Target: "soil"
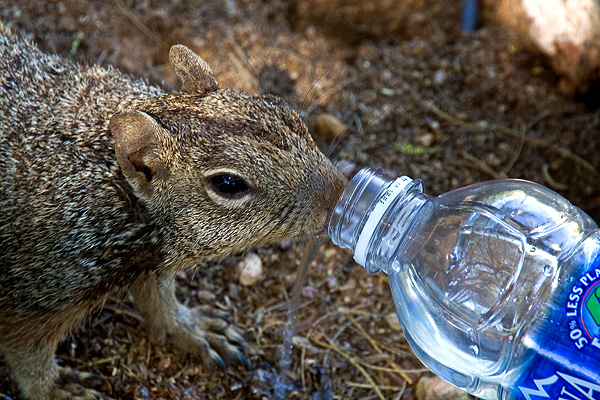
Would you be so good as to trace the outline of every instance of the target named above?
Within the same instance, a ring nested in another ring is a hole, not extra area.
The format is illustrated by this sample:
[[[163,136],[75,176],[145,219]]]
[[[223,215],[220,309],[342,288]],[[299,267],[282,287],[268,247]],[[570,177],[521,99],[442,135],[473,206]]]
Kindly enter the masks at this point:
[[[37,42],[42,49],[84,63],[108,64],[172,90],[180,85],[166,60],[170,44],[186,43],[210,64],[221,86],[257,93],[275,93],[301,112],[318,141],[333,158],[343,160],[349,176],[365,165],[383,168],[392,175],[406,174],[423,180],[428,193],[434,195],[467,184],[500,177],[525,178],[552,187],[600,222],[599,151],[600,100],[596,92],[570,97],[560,94],[561,82],[543,56],[519,42],[515,36],[500,27],[484,24],[473,33],[460,30],[461,1],[414,1],[414,8],[400,20],[390,18],[389,2],[381,1],[383,9],[356,14],[324,11],[319,1],[265,0],[186,1],[0,0],[0,18]],[[398,325],[385,275],[368,276],[351,256],[325,241],[309,269],[296,321],[290,368],[279,368],[289,298],[303,252],[303,244],[290,243],[254,250],[263,261],[264,277],[251,287],[240,284],[236,258],[178,275],[181,301],[191,304],[211,303],[227,312],[247,340],[250,369],[232,366],[227,371],[204,366],[200,360],[176,349],[168,342],[151,343],[147,338],[141,319],[129,299],[116,299],[63,342],[57,353],[57,363],[100,375],[93,387],[116,399],[271,399],[278,379],[287,384],[286,399],[414,399],[419,379],[431,375],[411,352]],[[0,398],[19,399],[5,365],[0,363]],[[338,145],[330,146],[336,132],[330,126],[348,126],[344,135],[334,137]],[[319,114],[328,114],[326,128],[316,123]]]

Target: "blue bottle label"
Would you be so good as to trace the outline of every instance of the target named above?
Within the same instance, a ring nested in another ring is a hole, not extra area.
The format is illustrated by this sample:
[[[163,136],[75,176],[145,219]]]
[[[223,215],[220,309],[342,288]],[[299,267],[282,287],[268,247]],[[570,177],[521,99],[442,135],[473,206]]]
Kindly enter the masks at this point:
[[[519,398],[530,400],[546,399],[569,400],[600,400],[600,257],[597,257],[588,271],[577,279],[563,299],[563,306],[560,310],[561,316],[550,323],[547,336],[540,339],[536,353],[530,363],[529,371],[519,379],[515,387]]]

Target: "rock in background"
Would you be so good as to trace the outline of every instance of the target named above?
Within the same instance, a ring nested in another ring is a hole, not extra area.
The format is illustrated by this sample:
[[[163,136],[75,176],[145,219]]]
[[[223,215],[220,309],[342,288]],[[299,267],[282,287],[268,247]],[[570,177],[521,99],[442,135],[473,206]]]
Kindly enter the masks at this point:
[[[485,17],[491,21],[498,22],[518,33],[523,41],[531,44],[548,57],[552,66],[564,79],[561,83],[561,90],[566,94],[588,91],[592,86],[597,85],[600,78],[600,0],[484,0],[483,9]]]

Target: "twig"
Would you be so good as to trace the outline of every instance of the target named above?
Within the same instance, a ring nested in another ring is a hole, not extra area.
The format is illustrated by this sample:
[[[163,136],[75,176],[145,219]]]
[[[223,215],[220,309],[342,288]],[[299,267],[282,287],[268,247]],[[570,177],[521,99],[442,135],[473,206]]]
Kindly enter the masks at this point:
[[[555,190],[567,190],[569,186],[567,184],[556,181],[550,174],[549,168],[548,164],[544,164],[542,168],[543,175],[546,182],[549,187]]]
[[[475,130],[479,131],[484,130],[496,130],[504,134],[516,137],[522,137],[521,133],[511,128],[491,123],[487,121],[467,122],[462,121],[446,113],[438,108],[432,103],[428,101],[422,101],[423,105],[432,112],[441,118],[457,126],[467,129]],[[548,143],[546,140],[525,135],[525,140],[530,144],[535,146],[547,148],[580,165],[587,170],[592,173],[598,178],[600,175],[596,168],[591,164],[569,150],[559,146]]]
[[[279,326],[283,326],[287,325],[287,321],[274,321],[272,322],[267,324],[261,329],[259,331],[256,336],[256,342],[258,346],[262,346],[261,345],[260,341],[262,337],[264,332],[265,332],[272,327]]]
[[[334,95],[352,83],[359,78],[359,74],[356,74],[342,81],[334,86],[329,90],[323,93],[317,101],[313,103],[308,105],[304,115],[310,115],[315,108],[323,104],[327,100]],[[330,70],[327,69],[324,74]]]
[[[370,315],[367,311],[363,311],[355,309],[346,312],[342,312],[338,311],[328,313],[322,316],[313,322],[311,329],[307,332],[306,337],[311,338],[316,329],[320,326],[320,323],[328,319],[337,315],[341,314],[345,315],[350,313],[362,315]],[[302,385],[303,388],[306,388],[305,369],[306,351],[306,347],[304,344],[301,349],[300,366],[300,373]]]
[[[256,336],[256,341],[257,345],[261,345],[260,340],[264,333],[266,331],[272,327],[277,326],[284,326],[288,324],[287,318],[286,320],[278,320],[267,324],[263,327],[259,331]],[[287,294],[284,287],[284,294],[288,300],[285,302],[278,303],[262,311],[261,312],[263,316],[267,314],[285,307],[289,307],[289,296]],[[308,300],[298,305],[297,310],[301,310],[307,306],[314,302],[314,300]],[[281,284],[285,286],[283,282]]]
[[[368,384],[355,382],[348,382],[347,385],[351,387],[361,388],[365,388],[366,389],[372,387]],[[382,386],[379,386],[380,389],[385,390],[401,390],[405,387],[403,386],[395,386],[386,385]]]
[[[460,153],[461,156],[472,163],[480,170],[485,173],[490,175],[493,179],[500,179],[508,177],[502,172],[499,173],[492,169],[491,167],[481,160],[465,151],[461,150]]]
[[[114,0],[121,13],[137,28],[146,36],[151,40],[155,42],[156,45],[161,45],[162,39],[158,35],[153,32],[120,0]]]
[[[520,156],[524,146],[526,140],[527,132],[532,126],[528,124],[528,126],[524,127],[518,131],[520,132],[519,143],[517,149],[513,154],[511,158],[504,168],[502,172],[504,175],[508,175],[508,172],[513,168]]]
[[[139,322],[144,322],[144,318],[138,313],[134,311],[125,309],[118,308],[115,306],[111,304],[108,304],[104,305],[103,310],[107,310],[111,311],[116,315],[123,315],[128,316],[135,319]],[[94,326],[96,325],[95,323]]]
[[[177,373],[169,378],[170,379],[175,380],[179,378],[184,372],[190,368],[190,366],[186,363]]]
[[[382,367],[362,362],[360,363],[367,368],[374,370],[385,372],[389,372],[401,374],[408,373],[420,373],[429,372],[430,370],[426,368],[408,369],[401,369],[393,367],[392,368],[386,367]],[[413,381],[409,379],[405,379],[410,385]]]
[[[552,109],[543,111],[528,122],[524,128],[520,130],[520,139],[519,146],[517,150],[513,155],[513,156],[503,170],[506,175],[511,170],[518,159],[521,153],[526,139],[527,133],[530,129],[540,121],[545,118],[551,115],[553,113]]]
[[[122,357],[119,355],[115,355],[117,356],[113,356],[97,360],[91,362],[92,365],[97,365],[101,364],[110,363],[114,361],[118,360]]]
[[[402,387],[399,391],[394,397],[393,400],[400,400],[400,399],[403,395],[406,389],[406,382],[405,382]]]
[[[383,351],[376,341],[372,338],[360,324],[349,316],[352,320],[355,327],[369,342],[374,349],[380,354],[384,352]],[[404,380],[411,384],[413,383],[413,380],[407,376],[405,372],[401,370],[397,364],[393,361],[390,361],[389,364],[397,374],[401,376]]]
[[[365,378],[368,381],[370,386],[381,400],[386,400],[380,388],[370,375],[355,359],[355,358],[343,352],[340,348],[336,346],[334,342],[325,335],[323,335],[327,343],[323,342],[311,337],[310,340],[316,344],[320,346],[333,350],[344,358],[356,368]]]

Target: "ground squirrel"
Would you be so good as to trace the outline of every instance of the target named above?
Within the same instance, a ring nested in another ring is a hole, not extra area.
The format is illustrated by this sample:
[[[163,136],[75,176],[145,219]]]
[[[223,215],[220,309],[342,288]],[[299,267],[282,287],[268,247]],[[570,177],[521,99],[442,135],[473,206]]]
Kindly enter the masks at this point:
[[[134,81],[112,68],[79,65],[41,51],[0,24],[0,351],[25,398],[33,399],[99,398],[100,393],[67,382],[73,371],[57,366],[52,359],[59,340],[112,295],[129,291],[151,328],[170,334],[180,347],[218,364],[244,360],[242,339],[219,312],[207,307],[191,309],[176,302],[172,277],[178,269],[195,267],[199,261],[217,259],[258,244],[324,233],[328,215],[344,186],[344,178],[315,145],[300,117],[278,98],[220,89],[207,64],[186,47],[177,44],[170,49],[170,62],[183,82],[182,92],[167,93],[142,81]]]

